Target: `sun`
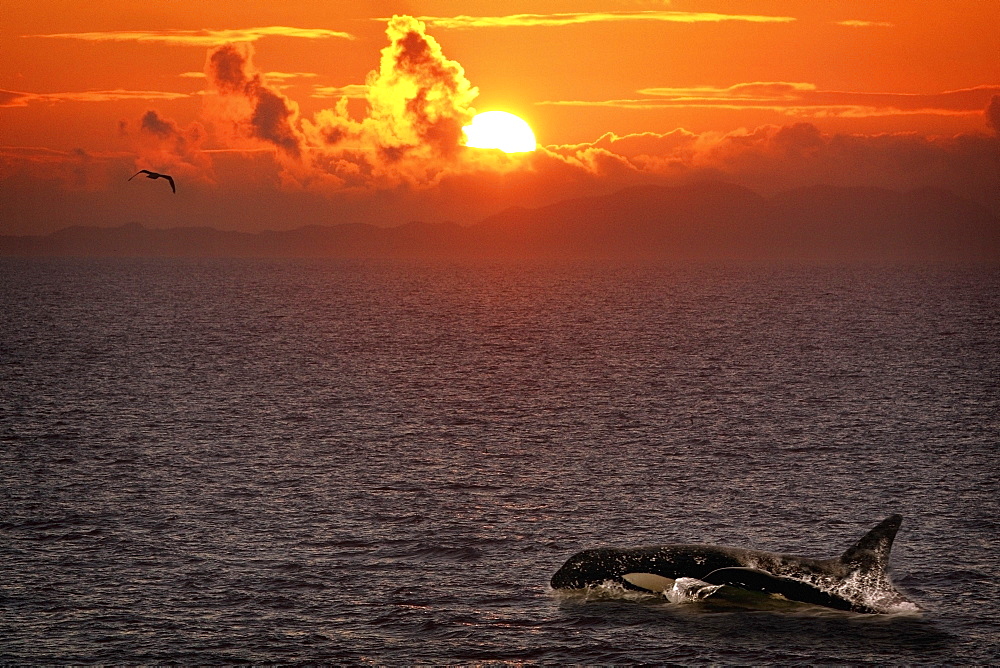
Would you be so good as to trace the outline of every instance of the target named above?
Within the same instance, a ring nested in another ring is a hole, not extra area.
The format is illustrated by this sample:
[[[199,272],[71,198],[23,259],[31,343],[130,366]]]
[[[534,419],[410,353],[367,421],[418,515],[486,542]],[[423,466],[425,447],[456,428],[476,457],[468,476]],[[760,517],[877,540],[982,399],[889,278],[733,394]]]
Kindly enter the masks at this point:
[[[536,150],[536,142],[534,134],[529,125],[519,117],[506,111],[490,111],[477,114],[472,120],[471,124],[463,128],[466,136],[466,146],[487,149],[498,149],[506,153],[530,152]]]

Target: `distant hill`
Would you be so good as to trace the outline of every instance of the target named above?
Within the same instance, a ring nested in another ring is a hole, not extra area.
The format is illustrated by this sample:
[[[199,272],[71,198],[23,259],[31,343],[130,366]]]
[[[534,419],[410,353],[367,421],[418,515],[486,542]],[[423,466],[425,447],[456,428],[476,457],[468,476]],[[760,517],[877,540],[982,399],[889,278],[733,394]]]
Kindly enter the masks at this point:
[[[254,233],[218,230],[210,227],[184,227],[164,229],[150,229],[136,223],[108,228],[78,226],[66,228],[46,236],[0,236],[0,255],[35,256],[156,257],[415,257],[455,253],[455,242],[468,236],[466,229],[454,224],[429,224],[416,222],[389,228],[360,224],[325,226],[308,226],[286,231],[267,231]]]
[[[0,236],[0,255],[37,256],[337,257],[346,258],[513,257],[536,258],[681,259],[936,261],[1000,261],[1000,218],[982,206],[943,190],[925,188],[904,193],[880,189],[819,186],[791,190],[766,198],[739,186],[709,182],[676,187],[640,186],[605,195],[574,199],[535,209],[513,208],[472,225],[411,223],[389,228],[361,224],[302,227],[294,230],[251,233],[199,228],[149,229],[134,223],[112,228],[70,227],[46,236]]]
[[[768,201],[751,191],[737,186],[719,183],[703,183],[684,187],[638,186],[609,195],[573,199],[537,209],[516,209],[506,211],[483,221],[474,228],[487,245],[503,255],[572,256],[621,258],[703,258],[758,255],[760,248],[757,230],[768,217]]]

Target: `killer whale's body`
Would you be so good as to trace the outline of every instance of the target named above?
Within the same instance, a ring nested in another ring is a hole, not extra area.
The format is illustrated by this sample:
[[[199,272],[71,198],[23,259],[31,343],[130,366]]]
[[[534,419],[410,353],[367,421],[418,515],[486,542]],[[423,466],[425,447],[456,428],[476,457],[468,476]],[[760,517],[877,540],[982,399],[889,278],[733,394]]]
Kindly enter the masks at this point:
[[[883,613],[917,608],[892,586],[887,573],[888,560],[893,541],[902,521],[901,515],[893,515],[879,524],[839,557],[828,559],[816,559],[734,547],[683,544],[626,548],[599,548],[582,551],[572,556],[551,578],[552,589],[580,589],[612,582],[629,589],[663,592],[681,578],[691,578],[713,585],[726,585],[781,595],[788,599],[843,610],[865,613]]]

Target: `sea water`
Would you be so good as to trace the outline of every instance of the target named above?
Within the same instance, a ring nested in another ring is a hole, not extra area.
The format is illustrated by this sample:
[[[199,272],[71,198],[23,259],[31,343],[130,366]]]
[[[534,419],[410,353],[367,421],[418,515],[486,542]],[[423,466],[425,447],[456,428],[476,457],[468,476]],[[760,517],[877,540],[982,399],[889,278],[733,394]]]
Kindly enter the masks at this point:
[[[997,585],[1000,275],[996,268],[832,266],[619,265],[595,263],[454,263],[143,259],[2,259],[0,280],[0,663],[653,663],[934,664],[1000,662],[1000,589]],[[924,610],[920,615],[870,616],[789,605],[730,607],[644,595],[564,595],[550,591],[547,581],[569,555],[588,547],[702,541],[818,557],[837,556],[878,522],[896,511],[905,516],[891,559],[893,581]]]

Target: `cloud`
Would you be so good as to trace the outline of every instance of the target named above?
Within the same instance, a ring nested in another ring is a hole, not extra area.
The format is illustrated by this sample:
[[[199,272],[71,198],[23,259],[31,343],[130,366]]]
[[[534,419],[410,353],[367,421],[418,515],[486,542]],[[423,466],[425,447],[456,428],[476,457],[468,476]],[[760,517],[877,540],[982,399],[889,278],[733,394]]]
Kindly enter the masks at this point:
[[[347,85],[338,87],[328,86],[314,86],[312,97],[321,98],[339,98],[344,97],[358,99],[366,99],[370,88],[364,84],[349,84]]]
[[[288,80],[306,78],[315,78],[319,76],[317,73],[305,72],[288,72],[270,71],[263,74],[267,80],[280,80],[284,81]]]
[[[646,95],[669,98],[683,101],[688,100],[702,101],[707,100],[785,100],[798,99],[805,93],[816,91],[816,84],[797,82],[750,82],[737,84],[724,88],[706,86],[704,87],[674,88],[661,87],[640,89],[639,93]]]
[[[991,99],[986,109],[985,113],[987,120],[987,124],[998,134],[1000,134],[1000,95],[994,95]]]
[[[33,94],[15,91],[0,90],[0,108],[5,107],[20,107],[27,106],[32,97]]]
[[[132,136],[138,155],[136,162],[136,168],[149,168],[155,171],[165,171],[188,178],[198,178],[208,181],[212,180],[212,163],[210,157],[203,150],[203,144],[208,134],[201,123],[194,122],[183,128],[173,120],[164,117],[154,110],[149,110],[140,119],[138,131],[135,135],[130,135],[127,123],[121,125],[125,134]]]
[[[339,183],[362,187],[381,182],[385,185],[402,183],[425,184],[435,182],[441,172],[454,166],[463,138],[462,127],[470,122],[474,112],[471,106],[479,91],[468,81],[461,65],[445,56],[438,42],[428,34],[423,23],[409,16],[395,16],[388,23],[386,31],[390,44],[382,49],[379,68],[369,73],[364,86],[354,85],[328,91],[342,95],[336,108],[321,111],[302,125],[310,142],[315,165]],[[362,97],[367,104],[366,114],[359,120],[348,114],[347,99]]]
[[[102,102],[132,100],[174,100],[189,97],[187,93],[181,93],[162,91],[138,91],[119,89],[113,90],[100,90],[69,92],[43,93],[36,93],[0,90],[0,107],[24,107],[34,103],[93,102]]]
[[[369,118],[379,130],[385,147],[404,148],[431,147],[437,154],[451,154],[459,147],[462,136],[462,127],[470,122],[474,112],[470,105],[478,93],[465,76],[462,66],[445,57],[439,44],[425,32],[425,26],[412,18],[396,16],[391,20],[386,31],[392,43],[382,51],[379,71],[370,73],[367,80],[370,111]]]
[[[82,192],[97,193],[106,191],[110,183],[121,177],[121,166],[133,155],[122,152],[93,152],[78,148],[70,150],[57,150],[44,147],[22,147],[0,146],[0,184],[13,203],[18,197],[41,208],[54,203],[53,199],[70,192]],[[23,210],[19,213],[17,205],[9,209],[10,219],[3,221],[4,225],[17,224],[19,218],[27,215]],[[47,192],[42,200],[34,195],[42,191]],[[73,198],[69,197],[67,201],[73,203]]]
[[[175,124],[169,121],[160,118],[156,111],[150,110],[142,117],[141,126],[142,130],[154,136],[161,138],[165,138],[177,134],[177,129]]]
[[[68,154],[66,151],[44,147],[8,146],[0,146],[0,158],[13,159],[24,159],[41,162],[47,162],[63,160]]]
[[[321,110],[310,119],[302,118],[297,103],[280,92],[278,82],[315,77],[311,72],[263,73],[256,68],[254,46],[248,42],[232,42],[212,47],[207,53],[204,73],[185,72],[182,77],[206,79],[209,90],[203,92],[202,125],[183,129],[156,111],[146,112],[133,135],[141,148],[140,157],[149,164],[201,165],[194,156],[271,150],[282,164],[281,181],[291,187],[323,190],[387,188],[434,185],[447,171],[483,169],[484,162],[500,160],[495,156],[464,154],[462,127],[469,124],[475,112],[471,105],[479,92],[467,79],[461,65],[445,56],[438,42],[426,32],[425,24],[409,16],[395,16],[385,27],[389,43],[381,52],[378,68],[369,73],[364,83],[337,87],[313,86],[313,97],[332,97],[339,100],[332,108]],[[20,96],[11,94],[6,104],[24,104]]]
[[[641,156],[652,156],[669,155],[680,147],[687,146],[698,136],[681,128],[664,134],[649,132],[620,136],[614,133],[607,133],[591,144],[593,148],[604,150],[628,158],[635,158]]]
[[[856,27],[861,28],[868,27],[887,28],[896,27],[891,22],[881,21],[855,20],[844,20],[835,22],[835,25],[838,25],[848,27]]]
[[[986,85],[931,94],[893,93],[819,90],[814,84],[801,82],[750,82],[737,84],[727,87],[654,87],[642,89],[638,93],[648,97],[592,101],[578,100],[540,101],[538,105],[608,107],[628,109],[679,108],[715,108],[735,110],[767,110],[798,117],[861,117],[911,115],[930,115],[953,116],[980,114],[991,96],[1000,93],[1000,85]]]
[[[394,187],[401,184],[426,185],[436,182],[445,171],[463,168],[459,154],[464,137],[462,129],[475,114],[471,104],[479,92],[465,76],[462,66],[446,57],[437,41],[426,33],[425,24],[406,16],[395,16],[385,28],[390,44],[382,49],[378,68],[368,74],[365,83],[333,88],[314,87],[314,96],[338,97],[340,101],[332,108],[319,111],[310,119],[300,118],[298,104],[284,95],[254,66],[254,47],[248,43],[228,43],[209,50],[204,74],[216,95],[205,97],[206,116],[213,126],[228,131],[229,145],[270,146],[286,159],[284,179],[297,187],[351,188]],[[347,99],[363,100],[366,105],[360,117],[351,116]]]
[[[265,76],[256,71],[252,62],[253,46],[245,42],[237,42],[220,46],[210,51],[206,61],[205,74],[211,84],[223,99],[223,104],[216,107],[223,117],[230,121],[238,136],[264,142],[277,148],[291,158],[298,159],[302,156],[303,138],[297,127],[299,113],[297,104],[266,83]]]
[[[849,186],[874,186],[902,190],[928,186],[943,187],[1000,210],[1000,177],[996,157],[1000,152],[1000,139],[985,134],[935,138],[913,134],[858,135],[824,133],[813,124],[804,122],[780,126],[773,125],[727,133],[708,132],[700,134],[677,131],[661,135],[650,133],[626,136],[606,135],[593,143],[568,146],[549,146],[549,151],[581,165],[594,162],[596,153],[612,154],[623,158],[635,171],[636,178],[678,179],[711,178],[734,182],[765,192],[820,183]]]
[[[317,73],[307,72],[288,72],[270,71],[263,74],[264,77],[269,80],[280,80],[285,81],[303,78],[315,78],[319,76]],[[178,76],[185,78],[207,79],[207,76],[204,71],[198,72],[183,72]]]
[[[753,15],[723,14],[719,13],[647,10],[649,11],[534,14],[528,13],[499,16],[474,16],[462,15],[450,17],[421,16],[416,18],[435,28],[464,30],[462,29],[511,27],[548,27],[595,23],[649,21],[684,23],[714,23],[736,21],[756,23],[784,23],[796,21],[794,17]],[[383,21],[388,19],[375,19]]]
[[[68,33],[25,35],[21,36],[28,38],[71,39],[99,42],[109,41],[165,44],[183,46],[210,47],[232,42],[252,42],[265,37],[275,36],[310,39],[321,39],[336,38],[354,40],[355,36],[349,33],[317,28],[299,28],[283,26],[262,27],[226,30],[161,30],[115,31]]]

